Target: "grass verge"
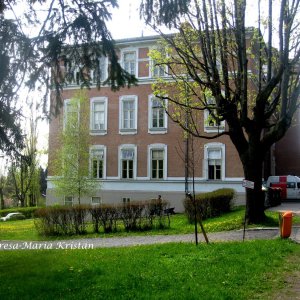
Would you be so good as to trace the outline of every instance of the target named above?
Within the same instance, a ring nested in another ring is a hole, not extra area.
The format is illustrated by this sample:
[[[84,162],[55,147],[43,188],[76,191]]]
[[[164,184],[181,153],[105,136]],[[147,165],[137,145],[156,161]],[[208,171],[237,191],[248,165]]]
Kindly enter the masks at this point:
[[[99,237],[99,234],[92,233],[92,226],[88,226],[86,235],[61,236],[49,237],[39,236],[35,228],[33,219],[28,220],[24,220],[4,222],[0,222],[0,240],[17,240],[26,241],[30,240],[34,241],[45,240],[73,239],[82,238],[94,238]],[[137,232],[125,232],[123,226],[119,224],[119,231],[114,233],[106,234],[102,232],[100,234],[101,237],[126,236],[137,235],[178,234],[194,233],[194,225],[189,223],[188,222],[186,216],[182,214],[177,214],[172,216],[171,217],[171,224],[170,228],[162,229],[155,229],[147,231]],[[237,207],[231,212],[223,215],[219,217],[208,219],[203,222],[206,232],[214,232],[240,229],[243,227],[244,213],[245,211],[243,207]],[[267,218],[266,223],[249,227],[265,226],[269,227],[270,226],[278,227],[278,213],[274,212],[266,212]],[[300,224],[300,217],[294,218],[294,222]]]
[[[152,299],[266,299],[270,295],[284,286],[287,274],[295,270],[300,270],[299,264],[295,265],[288,257],[300,255],[300,247],[292,242],[279,240],[255,241],[240,243],[223,243],[195,246],[191,244],[171,244],[109,249],[75,250],[0,251],[0,299]]]

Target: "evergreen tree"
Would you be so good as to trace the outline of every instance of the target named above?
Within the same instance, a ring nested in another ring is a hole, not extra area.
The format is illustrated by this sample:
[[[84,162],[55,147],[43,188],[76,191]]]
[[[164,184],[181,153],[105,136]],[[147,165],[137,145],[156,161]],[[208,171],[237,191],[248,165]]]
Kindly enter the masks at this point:
[[[100,82],[100,76],[97,76],[97,85],[100,89],[100,84],[109,84],[113,90],[136,83],[135,77],[124,71],[119,64],[112,37],[106,26],[106,22],[111,18],[110,9],[117,6],[117,0],[105,0],[93,1],[79,0],[75,1],[71,0],[0,0],[0,7],[0,150],[8,151],[17,151],[25,146],[19,120],[22,116],[21,108],[23,103],[18,97],[21,89],[26,85],[29,90],[46,89],[42,104],[46,112],[48,93],[51,89],[56,92],[55,106],[52,112],[57,114],[62,102],[61,93],[66,84],[64,72],[67,68],[71,72],[73,68],[77,68],[83,86],[89,86],[91,79],[86,70],[95,70],[96,75],[101,73],[99,59],[103,56],[108,57],[110,64],[108,79],[104,82]]]

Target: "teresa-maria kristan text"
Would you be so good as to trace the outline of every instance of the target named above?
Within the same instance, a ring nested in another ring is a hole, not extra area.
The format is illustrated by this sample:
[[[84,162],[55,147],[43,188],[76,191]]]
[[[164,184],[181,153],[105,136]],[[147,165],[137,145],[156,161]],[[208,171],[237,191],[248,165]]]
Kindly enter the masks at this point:
[[[45,250],[62,249],[64,250],[69,249],[73,250],[74,249],[93,249],[94,247],[95,246],[91,243],[81,242],[66,242],[62,241],[56,242],[33,242],[29,241],[31,242],[0,242],[0,250]]]

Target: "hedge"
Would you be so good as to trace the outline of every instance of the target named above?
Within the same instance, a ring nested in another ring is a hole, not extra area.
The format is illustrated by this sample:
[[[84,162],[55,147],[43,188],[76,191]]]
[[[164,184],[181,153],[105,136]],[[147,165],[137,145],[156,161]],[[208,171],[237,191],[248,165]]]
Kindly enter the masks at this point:
[[[159,199],[153,200],[132,202],[116,205],[111,205],[105,204],[96,206],[88,205],[81,205],[70,207],[62,206],[58,206],[42,208],[36,211],[36,216],[35,225],[38,231],[42,235],[63,235],[82,234],[86,233],[86,229],[87,223],[91,221],[93,225],[93,231],[98,234],[101,229],[105,232],[112,232],[118,230],[117,223],[122,222],[126,231],[139,230],[144,230],[154,228],[162,228],[170,226],[170,221],[169,214],[165,213],[169,202]]]
[[[28,219],[34,217],[35,212],[39,209],[41,208],[37,207],[15,207],[13,208],[12,208],[0,210],[0,215],[1,217],[5,216],[9,213],[15,212],[19,212],[23,214],[27,220]]]
[[[197,221],[201,219],[199,218],[205,219],[218,216],[222,214],[230,211],[232,206],[232,202],[235,196],[235,190],[227,188],[222,188],[224,189],[219,189],[212,192],[197,194],[195,196],[195,205],[193,199],[188,198],[187,196],[184,200],[185,215],[187,215],[189,222],[193,223],[195,212],[195,206],[196,206]]]

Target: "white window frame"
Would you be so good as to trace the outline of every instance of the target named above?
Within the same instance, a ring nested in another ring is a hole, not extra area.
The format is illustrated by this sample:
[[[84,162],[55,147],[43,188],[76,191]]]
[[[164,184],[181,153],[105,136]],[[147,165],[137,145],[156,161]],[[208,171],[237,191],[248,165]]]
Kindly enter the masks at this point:
[[[92,206],[101,205],[102,203],[102,197],[98,196],[92,196],[91,199],[91,204]],[[93,198],[98,198],[101,200],[97,203],[93,202]]]
[[[63,118],[63,129],[67,128],[66,127],[67,122],[68,110],[67,108],[69,104],[72,100],[73,99],[65,99],[64,101]],[[78,123],[79,125],[80,117],[80,101],[78,100],[77,99],[78,103]]]
[[[164,127],[160,127],[154,128],[153,125],[153,111],[152,109],[153,99],[157,99],[156,98],[153,94],[148,96],[148,133],[153,134],[163,134],[167,133],[168,125],[168,117],[165,111],[164,112]],[[167,100],[164,100],[165,104],[164,104],[167,108],[168,103]],[[163,109],[165,108],[162,105]]]
[[[64,196],[64,205],[67,206],[73,206],[74,204],[74,197],[72,196]],[[66,201],[66,198],[71,198],[71,201],[69,200]]]
[[[225,148],[225,144],[221,143],[209,143],[204,145],[204,155],[203,170],[204,178],[207,180],[216,181],[221,180],[225,180],[225,169],[226,163],[225,159],[226,157]],[[209,179],[209,172],[208,163],[209,159],[208,154],[210,150],[220,150],[221,152],[221,178],[219,179]]]
[[[136,77],[138,77],[138,49],[136,48],[126,48],[121,50],[121,60],[123,69],[125,69],[125,55],[129,53],[134,53],[135,57],[135,64],[134,73],[126,71],[129,73],[135,76]]]
[[[150,144],[152,145],[148,145],[148,179],[151,180],[159,180],[157,181],[166,180],[167,178],[168,163],[167,160],[168,157],[167,152],[167,145],[163,144]],[[163,178],[152,178],[152,151],[154,150],[158,150],[163,151],[164,155],[163,170]]]
[[[95,180],[101,180],[106,179],[106,166],[107,150],[105,145],[91,145],[89,151],[89,169],[90,177]],[[93,178],[93,154],[92,156],[93,150],[96,150],[103,151],[103,174],[102,178]]]
[[[90,134],[93,135],[103,135],[107,134],[107,125],[108,107],[108,98],[106,97],[94,97],[90,99]],[[104,129],[94,129],[94,107],[96,103],[103,103],[104,105]]]
[[[210,115],[210,111],[207,109],[205,109],[204,112],[204,132],[209,133],[223,132],[225,129],[225,122],[224,120],[220,122],[220,125],[211,126],[207,124]],[[209,97],[208,100],[208,104],[214,104],[215,102],[214,97]]]
[[[119,133],[122,134],[136,134],[137,132],[137,127],[138,119],[137,121],[138,115],[138,97],[135,95],[127,95],[125,96],[121,96],[119,99]],[[134,116],[133,124],[133,128],[124,128],[124,110],[123,112],[124,102],[126,102],[127,101],[133,101],[134,103],[134,111],[133,118]]]
[[[133,180],[137,178],[137,146],[133,144],[122,144],[124,145],[120,145],[118,151],[118,157],[119,157],[118,161],[119,161],[118,165],[118,169],[119,179],[124,180]],[[123,178],[122,175],[122,160],[123,162],[122,155],[122,151],[125,150],[133,150],[133,178]]]

